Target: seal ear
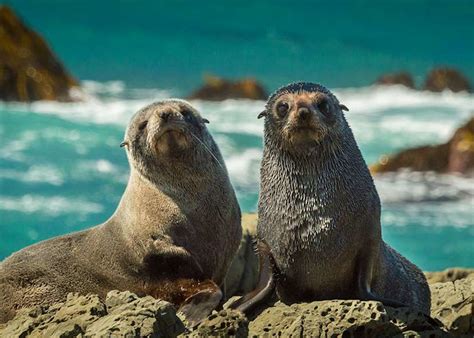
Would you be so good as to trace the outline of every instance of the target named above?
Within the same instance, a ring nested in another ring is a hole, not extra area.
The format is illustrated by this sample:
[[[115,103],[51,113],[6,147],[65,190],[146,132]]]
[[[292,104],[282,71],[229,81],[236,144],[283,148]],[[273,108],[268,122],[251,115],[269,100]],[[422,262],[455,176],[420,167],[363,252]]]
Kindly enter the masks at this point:
[[[264,111],[260,113],[257,117],[259,119],[265,116],[267,116],[267,111]]]
[[[124,142],[120,143],[120,147],[128,146],[129,145],[128,141],[122,141]]]
[[[341,104],[339,104],[340,109],[345,111],[349,111],[349,110],[345,105]]]
[[[206,124],[209,124],[210,123],[208,119],[204,118],[202,118],[202,122]]]

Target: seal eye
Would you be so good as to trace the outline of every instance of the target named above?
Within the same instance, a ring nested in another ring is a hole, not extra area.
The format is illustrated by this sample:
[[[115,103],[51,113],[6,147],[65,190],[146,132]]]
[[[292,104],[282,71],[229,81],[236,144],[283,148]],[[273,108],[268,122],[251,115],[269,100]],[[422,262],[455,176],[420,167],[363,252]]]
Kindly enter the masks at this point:
[[[325,100],[322,101],[318,103],[318,108],[321,113],[326,116],[329,116],[330,114],[329,105],[327,101]]]
[[[191,122],[193,121],[193,117],[191,112],[188,110],[184,110],[180,113],[182,114],[185,121],[187,122]]]
[[[138,128],[141,132],[147,125],[148,121],[146,120],[144,121],[143,121],[139,124]]]
[[[288,103],[284,102],[280,102],[277,106],[276,108],[277,112],[280,117],[284,117],[287,113],[289,109],[289,107]]]

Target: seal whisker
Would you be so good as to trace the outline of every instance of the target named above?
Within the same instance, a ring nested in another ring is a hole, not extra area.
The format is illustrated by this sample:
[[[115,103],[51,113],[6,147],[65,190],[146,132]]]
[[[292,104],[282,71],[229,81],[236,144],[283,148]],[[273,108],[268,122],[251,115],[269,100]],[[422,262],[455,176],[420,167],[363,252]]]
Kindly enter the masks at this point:
[[[204,142],[201,141],[195,134],[190,131],[190,135],[194,137],[203,147],[213,158],[218,163],[221,168],[223,168],[222,164],[220,162],[217,158],[211,151]]]

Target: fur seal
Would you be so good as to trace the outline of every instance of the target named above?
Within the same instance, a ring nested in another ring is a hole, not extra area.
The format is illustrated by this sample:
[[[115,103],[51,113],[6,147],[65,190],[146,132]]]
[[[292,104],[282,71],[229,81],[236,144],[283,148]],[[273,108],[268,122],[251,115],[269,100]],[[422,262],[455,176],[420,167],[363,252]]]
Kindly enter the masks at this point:
[[[299,82],[290,84],[279,89],[269,98],[264,111],[258,117],[264,117],[264,148],[261,172],[260,194],[258,203],[257,250],[260,256],[260,279],[256,289],[230,306],[247,313],[271,294],[276,285],[277,294],[284,303],[290,303],[329,299],[354,299],[382,301],[385,305],[414,307],[426,314],[430,314],[430,292],[424,274],[414,265],[384,242],[381,235],[380,210],[380,200],[369,171],[342,111],[348,109],[326,88],[319,84]]]
[[[18,309],[36,305],[47,305],[64,300],[69,292],[96,293],[103,298],[110,289],[129,290],[138,294],[149,295],[171,301],[193,319],[204,316],[220,302],[222,294],[219,288],[241,240],[240,209],[219,149],[205,126],[206,120],[186,101],[171,99],[151,104],[134,114],[126,131],[124,143],[131,171],[128,185],[114,214],[104,223],[87,230],[43,241],[15,253],[0,263],[0,323],[10,320]]]

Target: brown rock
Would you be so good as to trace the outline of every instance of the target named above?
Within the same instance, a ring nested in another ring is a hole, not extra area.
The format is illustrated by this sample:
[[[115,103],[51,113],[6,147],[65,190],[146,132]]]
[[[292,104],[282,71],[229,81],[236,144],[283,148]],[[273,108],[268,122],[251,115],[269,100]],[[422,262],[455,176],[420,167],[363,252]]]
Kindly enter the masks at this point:
[[[267,96],[265,89],[254,79],[248,78],[235,81],[228,80],[213,76],[207,75],[204,79],[205,82],[203,86],[191,94],[187,99],[199,99],[213,101],[219,101],[227,99],[233,99],[242,98],[256,100],[265,100]]]
[[[474,269],[462,268],[449,268],[445,270],[438,272],[425,272],[425,275],[429,284],[451,282],[472,276],[474,279]]]
[[[130,292],[110,291],[104,303],[97,295],[82,296],[75,294],[69,294],[65,303],[58,303],[48,307],[37,307],[19,310],[15,318],[0,327],[0,337],[78,337],[89,336],[107,337],[114,336],[139,337],[143,336],[174,337],[183,332],[186,328],[176,315],[176,311],[171,304],[161,300],[157,300],[149,296],[141,298]]]
[[[396,73],[386,74],[378,78],[375,83],[378,85],[403,85],[409,88],[415,88],[415,84],[413,79],[411,75],[407,72],[400,72]]]
[[[0,100],[9,101],[22,101],[29,102],[39,100],[71,101],[70,89],[77,86],[77,83],[65,69],[43,39],[36,33],[24,25],[9,7],[1,5],[0,10]]]
[[[441,321],[450,333],[461,334],[474,334],[474,314],[473,309],[474,275],[470,274],[465,278],[457,280],[453,282],[439,283],[431,284],[430,287],[432,298],[431,316]]]
[[[352,300],[329,300],[309,303],[294,304],[289,306],[279,302],[264,311],[254,320],[249,325],[250,336],[315,337],[390,337],[398,335],[419,334],[426,336],[431,335],[436,338],[447,334],[442,327],[431,318],[419,312],[414,312],[407,308],[394,309],[382,306],[381,302]]]
[[[184,336],[191,337],[243,337],[248,337],[248,321],[246,317],[238,311],[232,310],[223,310],[218,313],[212,314],[200,324],[198,326],[193,332]]]
[[[472,88],[467,78],[457,70],[446,67],[441,68],[435,68],[428,74],[425,82],[424,89],[429,91],[440,92],[444,90],[448,89],[454,92],[466,91],[471,92]]]
[[[370,166],[371,173],[379,173],[396,171],[402,168],[408,168],[414,171],[433,171],[441,173],[452,173],[471,174],[474,170],[474,118],[471,118],[465,125],[458,129],[450,140],[446,143],[440,145],[430,146],[423,146],[405,150],[393,156],[382,155],[377,163]]]

